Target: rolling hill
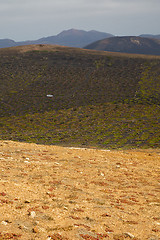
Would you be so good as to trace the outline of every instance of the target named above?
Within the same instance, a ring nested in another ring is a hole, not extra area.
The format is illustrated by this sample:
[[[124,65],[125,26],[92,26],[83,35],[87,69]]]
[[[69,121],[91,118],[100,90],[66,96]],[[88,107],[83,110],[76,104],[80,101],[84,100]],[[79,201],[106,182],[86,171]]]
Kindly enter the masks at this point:
[[[106,51],[119,52],[128,53],[141,54],[160,55],[160,40],[156,39],[146,38],[131,36],[123,37],[113,37],[97,41],[91,44],[86,46],[85,49],[90,49]]]
[[[160,56],[153,56],[113,53],[58,46],[38,44],[40,45],[21,46],[10,48],[5,48],[0,50],[0,63],[1,67],[0,84],[0,128],[0,133],[1,139],[6,139],[47,144],[51,144],[83,146],[93,146],[105,148],[134,147],[160,147],[160,125],[159,120],[160,110],[159,106],[160,102]]]
[[[14,40],[8,39],[0,39],[0,48],[4,48],[16,46],[16,42]]]

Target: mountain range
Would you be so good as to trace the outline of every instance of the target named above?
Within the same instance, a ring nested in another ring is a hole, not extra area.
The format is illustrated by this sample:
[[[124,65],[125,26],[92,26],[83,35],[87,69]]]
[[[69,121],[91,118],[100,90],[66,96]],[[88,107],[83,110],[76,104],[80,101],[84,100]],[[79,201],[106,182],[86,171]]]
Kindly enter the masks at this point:
[[[139,36],[133,36],[131,37],[127,36],[121,37],[117,37],[109,33],[101,32],[93,30],[89,31],[80,30],[74,29],[68,29],[70,30],[65,30],[58,34],[54,36],[44,37],[37,40],[32,40],[17,42],[11,39],[0,39],[0,48],[28,45],[37,44],[43,44],[67,46],[69,47],[84,48],[96,50],[109,51],[117,52],[136,53],[143,54],[160,55],[160,35],[143,34]]]
[[[109,33],[106,33],[93,30],[89,31],[80,30],[74,29],[68,29],[70,30],[65,30],[58,34],[54,36],[44,37],[37,40],[29,41],[15,42],[14,40],[8,39],[0,39],[0,48],[4,48],[9,47],[26,45],[39,44],[51,44],[72,47],[77,47],[81,48],[89,44],[98,40],[105,39],[103,38],[113,37],[113,35]]]

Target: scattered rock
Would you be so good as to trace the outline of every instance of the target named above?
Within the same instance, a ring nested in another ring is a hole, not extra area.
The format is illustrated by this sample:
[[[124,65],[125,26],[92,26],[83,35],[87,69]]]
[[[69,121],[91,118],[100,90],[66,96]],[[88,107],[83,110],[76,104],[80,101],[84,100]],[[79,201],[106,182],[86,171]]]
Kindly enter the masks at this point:
[[[49,237],[48,236],[47,240],[51,240],[53,238]]]
[[[49,209],[49,206],[44,206],[46,205],[42,206],[42,209],[47,210],[45,209]]]
[[[6,196],[6,193],[2,192],[1,191],[0,196]]]
[[[108,234],[109,233],[113,232],[112,228],[111,230],[110,227],[106,226],[105,230]]]
[[[27,226],[23,225],[19,225],[18,227],[19,229],[23,229],[25,231],[29,231],[30,230]]]
[[[2,220],[1,224],[6,226],[8,223],[9,222],[3,221]]]
[[[117,163],[116,168],[120,168],[121,166],[122,165],[118,164]]]
[[[114,234],[113,237],[114,240],[124,240],[129,238],[133,240],[138,240],[138,238],[134,238],[136,237],[132,234],[128,232],[121,234]]]
[[[160,232],[160,230],[156,228],[153,228],[152,231],[155,232]]]
[[[29,215],[31,218],[35,218],[36,214],[35,211],[31,211],[30,213],[29,211]]]
[[[154,224],[159,225],[160,225],[160,222],[157,222]]]
[[[132,238],[136,237],[132,234],[128,232],[124,233],[125,238],[126,237]]]
[[[33,233],[38,233],[39,232],[39,228],[36,226],[32,229]]]
[[[155,157],[148,162],[145,154],[139,154],[135,149],[135,160],[132,154],[133,160],[129,157],[122,152],[104,153],[99,154],[99,149],[89,153],[81,151],[75,155],[74,152],[70,157],[66,149],[45,146],[43,151],[37,146],[33,144],[32,157],[27,160],[26,156],[31,153],[30,149],[26,151],[23,143],[24,149],[16,158],[17,153],[13,152],[14,162],[11,158],[1,159],[0,155],[2,175],[0,178],[0,213],[2,210],[0,222],[0,239],[18,239],[17,235],[13,235],[12,231],[23,234],[22,239],[45,239],[43,240],[64,239],[71,237],[68,239],[90,239],[98,240],[102,239],[125,240],[159,240],[160,223],[159,206],[160,202],[158,197],[159,189],[157,164],[159,160]],[[51,151],[46,154],[46,148],[51,148]],[[149,186],[149,193],[146,187],[148,182]],[[9,146],[6,151],[12,152]],[[24,154],[25,158],[22,159],[20,154]],[[30,164],[23,163],[25,161],[30,162]],[[115,169],[120,166],[120,171]],[[143,228],[142,232],[139,230]],[[81,159],[77,156],[80,155]]]
[[[160,217],[158,215],[157,217],[153,217],[153,218],[155,221],[160,220]]]
[[[104,217],[111,217],[111,215],[107,213],[105,213],[100,216]]]

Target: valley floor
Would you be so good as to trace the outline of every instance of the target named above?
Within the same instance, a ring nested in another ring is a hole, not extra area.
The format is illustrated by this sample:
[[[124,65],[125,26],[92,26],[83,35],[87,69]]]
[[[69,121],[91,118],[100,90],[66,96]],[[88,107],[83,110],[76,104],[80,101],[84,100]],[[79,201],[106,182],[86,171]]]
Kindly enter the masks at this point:
[[[48,146],[8,141],[0,141],[0,239],[12,239],[35,240],[39,239],[48,240],[79,240],[88,239],[92,240],[107,239],[121,240],[126,239],[156,240],[160,239],[160,149],[154,149],[142,150],[138,149],[130,150],[102,150],[81,148],[72,148],[53,146]]]

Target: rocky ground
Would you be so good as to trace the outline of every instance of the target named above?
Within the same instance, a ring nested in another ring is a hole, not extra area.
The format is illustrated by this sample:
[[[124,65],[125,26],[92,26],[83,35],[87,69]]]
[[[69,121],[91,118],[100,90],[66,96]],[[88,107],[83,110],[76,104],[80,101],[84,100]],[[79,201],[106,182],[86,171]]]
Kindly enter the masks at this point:
[[[156,240],[160,239],[160,150],[156,149],[142,150],[131,150],[111,151],[107,150],[87,149],[69,148],[53,146],[46,146],[8,141],[0,141],[0,239],[47,240],[91,240],[108,239],[121,240],[125,239],[142,240]]]

